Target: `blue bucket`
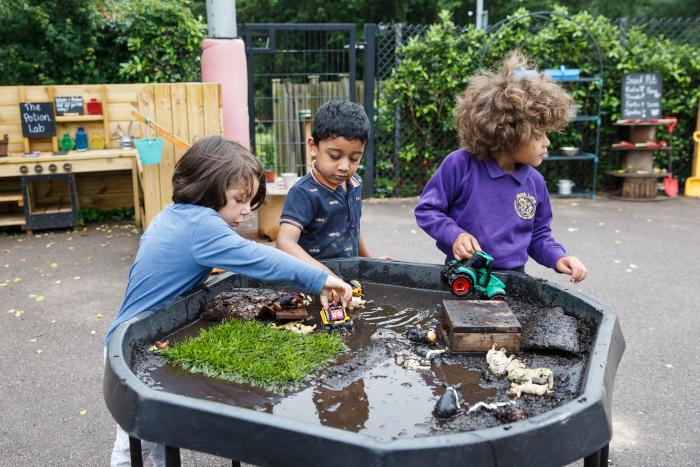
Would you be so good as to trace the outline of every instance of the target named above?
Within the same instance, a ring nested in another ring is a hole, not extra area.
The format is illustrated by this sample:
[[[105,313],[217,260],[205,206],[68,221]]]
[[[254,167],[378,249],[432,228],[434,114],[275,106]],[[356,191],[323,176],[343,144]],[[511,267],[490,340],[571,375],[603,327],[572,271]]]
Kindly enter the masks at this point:
[[[135,145],[143,165],[159,164],[161,160],[164,140],[160,138],[143,138],[135,141]]]

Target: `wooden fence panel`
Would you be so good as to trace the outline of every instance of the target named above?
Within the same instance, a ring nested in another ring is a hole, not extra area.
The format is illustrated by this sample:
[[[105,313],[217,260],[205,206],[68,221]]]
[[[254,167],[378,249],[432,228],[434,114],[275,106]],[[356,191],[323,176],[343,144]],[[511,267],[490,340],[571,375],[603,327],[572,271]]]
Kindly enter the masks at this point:
[[[177,83],[172,85],[171,89],[172,107],[173,133],[177,136],[190,143],[187,112],[188,108],[187,103],[186,88],[184,83]],[[181,158],[185,151],[174,146],[174,162],[176,163]]]
[[[205,136],[204,118],[203,90],[201,85],[191,83],[187,83],[186,85],[187,110],[188,128],[188,136],[187,141],[193,143],[198,139]]]
[[[161,161],[159,165],[159,170],[161,206],[167,205],[172,200],[172,176],[174,172],[175,155],[174,152],[174,145],[166,140],[163,146],[163,152]],[[171,86],[167,84],[154,84],[155,98],[155,114],[154,118],[160,126],[171,132],[173,131],[173,114],[172,116],[173,105],[171,91]]]
[[[161,209],[161,196],[160,185],[159,166],[155,165],[144,165],[142,172],[142,186],[144,198],[144,225],[147,225]],[[139,112],[146,116],[155,115],[155,104],[154,85],[144,85],[138,94],[138,102]]]

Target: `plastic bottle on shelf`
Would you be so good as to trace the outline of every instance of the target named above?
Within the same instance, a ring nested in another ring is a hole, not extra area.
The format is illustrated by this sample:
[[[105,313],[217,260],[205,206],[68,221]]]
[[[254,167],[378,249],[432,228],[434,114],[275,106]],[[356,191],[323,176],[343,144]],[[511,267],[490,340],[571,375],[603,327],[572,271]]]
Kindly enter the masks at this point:
[[[91,98],[91,99],[87,104],[87,111],[88,115],[102,115],[102,104],[95,98]]]
[[[77,151],[86,151],[88,148],[88,142],[87,135],[83,127],[79,127],[76,132],[75,139],[75,146]]]
[[[101,133],[92,133],[89,138],[89,149],[94,150],[98,150],[105,149],[105,141]]]
[[[73,140],[68,133],[64,133],[62,137],[59,142],[59,146],[62,151],[68,151],[72,150],[74,146],[74,142]]]

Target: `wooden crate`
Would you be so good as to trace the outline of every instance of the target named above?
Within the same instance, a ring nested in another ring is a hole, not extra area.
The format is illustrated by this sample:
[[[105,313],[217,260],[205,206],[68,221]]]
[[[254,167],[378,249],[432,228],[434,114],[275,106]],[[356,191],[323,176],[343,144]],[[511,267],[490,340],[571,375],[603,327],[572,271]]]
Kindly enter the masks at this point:
[[[519,351],[520,347],[521,325],[506,302],[499,300],[490,301],[484,300],[443,300],[443,309],[441,317],[441,326],[442,336],[449,350],[453,352],[486,352],[495,344],[498,349],[503,348],[511,352]]]

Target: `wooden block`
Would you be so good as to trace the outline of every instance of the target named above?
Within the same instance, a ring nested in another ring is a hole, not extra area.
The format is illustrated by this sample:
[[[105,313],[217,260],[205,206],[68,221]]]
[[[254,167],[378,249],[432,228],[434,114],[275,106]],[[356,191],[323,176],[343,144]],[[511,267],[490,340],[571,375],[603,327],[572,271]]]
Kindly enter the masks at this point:
[[[457,352],[487,352],[495,343],[497,348],[505,347],[509,351],[519,351],[520,345],[521,325],[506,302],[498,300],[493,301],[475,300],[443,300],[444,307],[441,318],[441,325],[443,337],[450,351]]]
[[[285,308],[280,310],[276,311],[275,315],[275,319],[280,320],[304,320],[308,318],[308,311],[304,308]]]

